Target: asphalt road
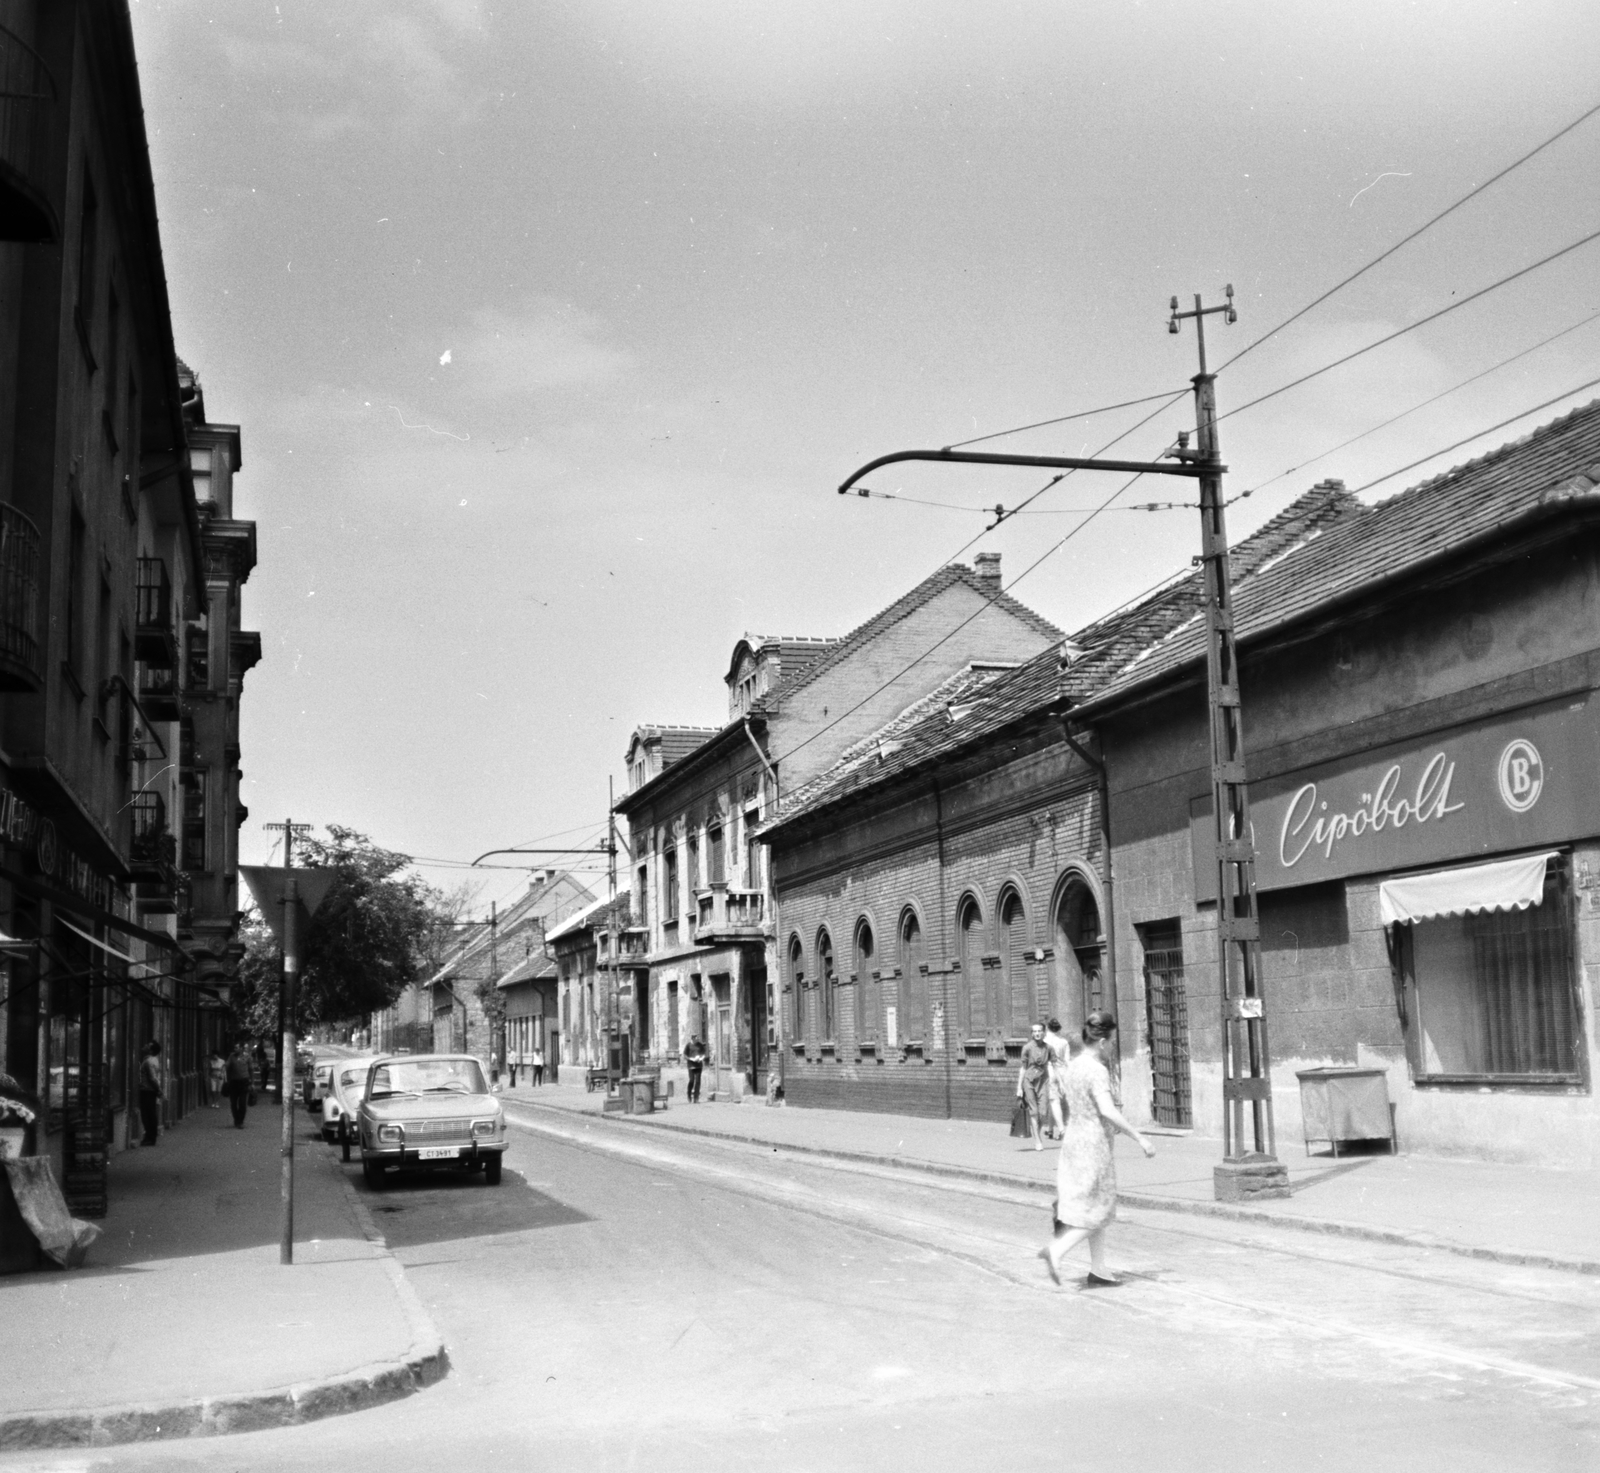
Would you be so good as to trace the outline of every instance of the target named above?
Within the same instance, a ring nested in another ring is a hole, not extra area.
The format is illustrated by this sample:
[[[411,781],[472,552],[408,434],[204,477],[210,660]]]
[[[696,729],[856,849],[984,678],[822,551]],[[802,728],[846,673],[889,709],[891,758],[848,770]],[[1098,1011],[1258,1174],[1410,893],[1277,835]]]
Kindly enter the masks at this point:
[[[1115,1291],[1052,1286],[1038,1257],[1047,1209],[1039,1195],[975,1187],[512,1106],[517,1128],[502,1186],[426,1177],[363,1195],[448,1342],[454,1370],[444,1383],[398,1404],[298,1428],[221,1439],[0,1459],[0,1469],[411,1470],[486,1469],[1007,1469],[1059,1462],[1083,1470],[1287,1469],[1576,1470],[1600,1466],[1600,1284],[1584,1277],[1163,1213],[1127,1213],[1113,1231],[1112,1261],[1130,1275]]]

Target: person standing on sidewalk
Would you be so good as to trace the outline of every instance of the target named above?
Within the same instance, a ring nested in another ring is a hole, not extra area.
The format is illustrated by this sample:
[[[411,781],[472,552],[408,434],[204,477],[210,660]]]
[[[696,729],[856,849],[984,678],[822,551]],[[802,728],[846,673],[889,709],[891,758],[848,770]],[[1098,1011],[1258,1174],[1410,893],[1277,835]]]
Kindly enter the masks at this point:
[[[688,1072],[687,1095],[689,1103],[699,1102],[700,1098],[702,1076],[706,1055],[705,1046],[699,1037],[695,1034],[683,1052],[683,1058]]]
[[[208,1103],[210,1108],[220,1108],[220,1101],[224,1092],[226,1080],[226,1068],[225,1061],[214,1046],[207,1059],[206,1074],[209,1096]]]
[[[163,1073],[160,1058],[163,1049],[158,1041],[152,1040],[145,1047],[138,1073],[138,1100],[143,1132],[141,1145],[148,1147],[157,1145],[160,1123],[160,1105],[164,1095]]]
[[[1056,1141],[1062,1138],[1064,1127],[1062,1096],[1062,1085],[1066,1067],[1070,1061],[1071,1049],[1069,1042],[1063,1034],[1059,1020],[1053,1017],[1047,1021],[1044,1041],[1051,1053],[1047,1090],[1051,1125],[1049,1133]]]
[[[1090,1255],[1087,1288],[1114,1286],[1121,1282],[1106,1267],[1104,1251],[1105,1228],[1115,1216],[1117,1189],[1113,1146],[1115,1134],[1120,1131],[1135,1140],[1148,1158],[1155,1154],[1153,1145],[1123,1115],[1109,1068],[1117,1022],[1109,1012],[1092,1011],[1083,1029],[1084,1047],[1066,1068],[1064,1093],[1067,1117],[1058,1166],[1053,1236],[1042,1252],[1053,1280],[1059,1285],[1061,1257],[1087,1239]]]
[[[1035,1023],[1031,1029],[1031,1037],[1022,1050],[1022,1060],[1017,1083],[1017,1098],[1024,1100],[1035,1151],[1043,1150],[1041,1131],[1046,1109],[1046,1092],[1053,1054],[1044,1041],[1045,1033],[1043,1024]]]
[[[544,1056],[542,1045],[536,1045],[533,1053],[532,1072],[534,1086],[541,1086],[544,1067]]]
[[[229,1098],[233,1124],[237,1128],[243,1128],[251,1085],[251,1060],[244,1044],[240,1041],[235,1043],[225,1064],[225,1088]]]

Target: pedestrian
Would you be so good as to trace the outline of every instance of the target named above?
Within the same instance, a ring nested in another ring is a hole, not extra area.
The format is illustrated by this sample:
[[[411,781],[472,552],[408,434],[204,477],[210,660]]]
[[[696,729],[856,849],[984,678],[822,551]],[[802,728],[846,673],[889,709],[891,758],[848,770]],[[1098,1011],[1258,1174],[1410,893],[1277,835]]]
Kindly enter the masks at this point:
[[[694,1035],[684,1050],[683,1057],[688,1073],[687,1095],[689,1103],[699,1102],[700,1098],[702,1076],[706,1055],[706,1049],[699,1036]]]
[[[1041,1133],[1047,1107],[1046,1102],[1048,1081],[1053,1054],[1046,1044],[1044,1024],[1036,1023],[1031,1027],[1029,1040],[1023,1045],[1016,1094],[1025,1104],[1035,1151],[1043,1151]]]
[[[215,1109],[220,1108],[220,1102],[224,1092],[226,1077],[226,1066],[225,1061],[214,1045],[207,1060],[206,1077],[208,1085],[209,1107]]]
[[[1064,1128],[1062,1085],[1066,1067],[1070,1060],[1072,1050],[1058,1019],[1051,1017],[1047,1023],[1044,1041],[1052,1055],[1048,1077],[1047,1091],[1051,1125],[1049,1132],[1053,1139],[1061,1140]]]
[[[148,1147],[157,1145],[160,1122],[160,1104],[164,1097],[164,1085],[161,1061],[162,1045],[153,1039],[145,1046],[138,1074],[138,1102],[143,1131],[141,1145]]]
[[[520,1052],[507,1055],[507,1064],[510,1082],[510,1088],[514,1090],[517,1086],[517,1073],[521,1056]]]
[[[229,1098],[234,1128],[244,1128],[246,1110],[252,1086],[252,1068],[250,1054],[241,1040],[234,1044],[225,1065],[225,1089]]]
[[[1090,1014],[1083,1028],[1084,1048],[1068,1063],[1064,1084],[1066,1123],[1058,1165],[1057,1188],[1052,1239],[1042,1252],[1053,1280],[1060,1284],[1060,1263],[1065,1254],[1087,1240],[1090,1254],[1087,1288],[1114,1286],[1121,1282],[1105,1266],[1105,1229],[1115,1215],[1117,1190],[1113,1145],[1115,1134],[1120,1131],[1136,1141],[1147,1158],[1155,1154],[1153,1145],[1121,1113],[1117,1089],[1110,1072],[1116,1023],[1111,1013],[1096,1010]]]
[[[544,1056],[542,1045],[536,1045],[533,1052],[532,1069],[533,1083],[536,1087],[542,1085],[542,1080],[544,1069]]]

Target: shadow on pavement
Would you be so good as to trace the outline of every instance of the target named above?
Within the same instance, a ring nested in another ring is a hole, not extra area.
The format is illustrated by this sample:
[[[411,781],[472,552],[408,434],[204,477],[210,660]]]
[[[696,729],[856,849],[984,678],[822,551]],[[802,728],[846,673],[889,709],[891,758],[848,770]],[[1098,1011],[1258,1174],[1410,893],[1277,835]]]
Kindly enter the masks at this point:
[[[500,1186],[488,1187],[479,1174],[418,1173],[405,1176],[390,1175],[386,1187],[377,1191],[358,1178],[354,1184],[391,1249],[581,1224],[592,1220],[589,1216],[528,1185],[522,1174],[507,1168]]]

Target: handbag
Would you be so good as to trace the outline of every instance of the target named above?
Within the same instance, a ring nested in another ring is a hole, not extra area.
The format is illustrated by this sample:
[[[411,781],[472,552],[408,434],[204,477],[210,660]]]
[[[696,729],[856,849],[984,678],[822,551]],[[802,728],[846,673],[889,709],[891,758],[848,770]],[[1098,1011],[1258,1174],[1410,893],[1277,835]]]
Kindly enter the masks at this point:
[[[1028,1121],[1028,1110],[1024,1099],[1019,1096],[1016,1100],[1011,1119],[1010,1130],[1010,1136],[1014,1138],[1028,1138],[1031,1133]]]

